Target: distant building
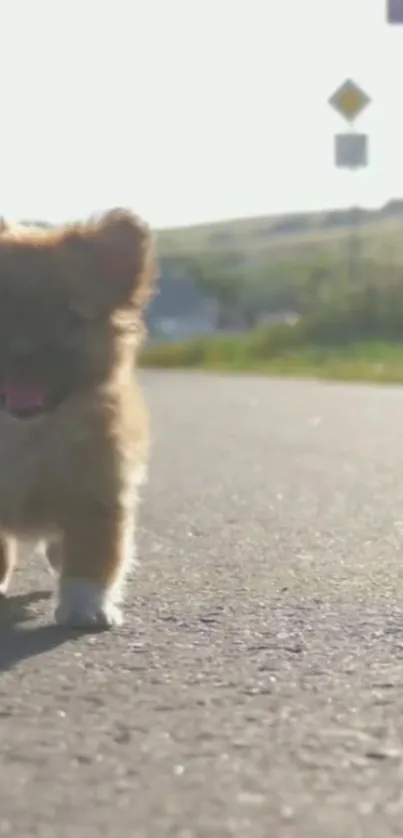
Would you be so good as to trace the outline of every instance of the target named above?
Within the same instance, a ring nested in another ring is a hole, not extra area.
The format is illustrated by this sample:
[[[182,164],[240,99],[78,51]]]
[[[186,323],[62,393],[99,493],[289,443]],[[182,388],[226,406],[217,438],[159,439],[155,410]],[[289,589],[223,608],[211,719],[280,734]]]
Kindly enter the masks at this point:
[[[218,305],[216,300],[205,294],[195,281],[177,268],[162,262],[158,293],[149,306],[147,314],[147,323],[151,340],[166,339],[176,339],[212,333],[217,329],[218,317]]]

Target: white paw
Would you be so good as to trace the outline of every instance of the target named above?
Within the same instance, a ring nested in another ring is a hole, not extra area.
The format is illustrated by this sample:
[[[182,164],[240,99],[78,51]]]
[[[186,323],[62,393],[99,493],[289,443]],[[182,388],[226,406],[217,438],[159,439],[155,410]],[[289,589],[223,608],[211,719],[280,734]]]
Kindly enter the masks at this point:
[[[138,467],[133,476],[133,481],[135,486],[143,486],[147,484],[148,480],[148,470],[146,464]]]
[[[57,577],[61,573],[63,565],[63,562],[61,548],[61,544],[60,546],[57,542],[48,544],[45,552],[45,556],[47,560],[49,570],[52,575]]]
[[[0,599],[6,596],[9,585],[9,579],[4,579],[0,584]]]
[[[55,619],[59,624],[79,629],[87,629],[97,631],[120,627],[123,623],[123,616],[121,610],[112,597],[110,591],[105,591],[93,582],[82,580],[62,580],[60,586],[59,604],[55,614]]]

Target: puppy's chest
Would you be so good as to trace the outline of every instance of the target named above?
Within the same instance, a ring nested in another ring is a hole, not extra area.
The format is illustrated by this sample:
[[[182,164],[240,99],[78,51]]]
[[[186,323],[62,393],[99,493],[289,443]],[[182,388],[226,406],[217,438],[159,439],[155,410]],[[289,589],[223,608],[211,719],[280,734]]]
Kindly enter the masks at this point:
[[[30,430],[23,422],[15,422],[0,418],[0,498],[11,490],[16,490],[16,486],[32,484],[33,477],[38,468],[42,445],[37,443]]]
[[[46,479],[44,435],[28,422],[18,422],[10,420],[7,416],[0,416],[0,525],[4,527],[16,528],[25,527],[25,519],[31,518]]]
[[[138,469],[145,460],[141,435],[135,435],[132,445],[111,440],[103,430],[93,423],[68,428],[64,426],[45,422],[15,421],[0,413],[0,527],[17,532],[41,532],[58,525],[67,510],[95,504],[107,508],[137,491],[132,479],[134,474],[138,483]]]
[[[49,422],[15,421],[0,415],[0,527],[17,532],[39,532],[58,525],[62,512],[75,504],[79,496],[93,496],[95,503],[105,489],[97,468],[97,459],[88,452],[88,444],[79,437],[73,440],[68,433],[63,433],[63,428]],[[96,467],[91,469],[89,459]]]

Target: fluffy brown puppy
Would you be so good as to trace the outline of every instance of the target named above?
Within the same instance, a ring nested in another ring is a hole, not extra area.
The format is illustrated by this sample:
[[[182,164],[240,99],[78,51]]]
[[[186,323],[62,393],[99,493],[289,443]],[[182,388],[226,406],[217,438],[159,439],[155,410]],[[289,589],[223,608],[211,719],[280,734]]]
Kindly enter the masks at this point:
[[[106,628],[121,624],[122,585],[133,554],[133,538],[138,487],[145,475],[149,444],[147,413],[134,378],[135,355],[143,334],[142,310],[154,286],[156,267],[152,238],[147,227],[132,213],[118,208],[89,223],[48,231],[3,225],[0,234],[0,594],[7,591],[20,540],[33,539],[42,545],[53,568],[59,573],[59,599],[56,615],[58,622],[84,628]]]

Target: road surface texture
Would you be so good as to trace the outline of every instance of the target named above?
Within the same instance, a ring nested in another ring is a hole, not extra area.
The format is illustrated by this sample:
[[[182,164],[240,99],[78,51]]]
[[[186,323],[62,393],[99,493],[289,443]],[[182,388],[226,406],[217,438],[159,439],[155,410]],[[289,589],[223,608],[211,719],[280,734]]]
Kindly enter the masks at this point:
[[[144,381],[153,416],[155,451],[151,479],[143,500],[139,546],[141,565],[130,584],[126,626],[117,633],[75,637],[52,627],[51,579],[37,560],[18,570],[10,603],[0,611],[0,834],[19,838],[287,838],[383,838],[403,835],[403,389],[286,382],[257,378],[149,373]]]

